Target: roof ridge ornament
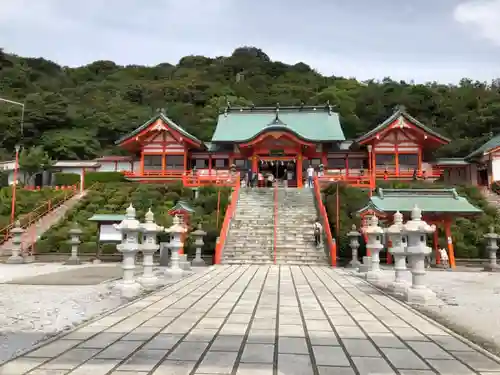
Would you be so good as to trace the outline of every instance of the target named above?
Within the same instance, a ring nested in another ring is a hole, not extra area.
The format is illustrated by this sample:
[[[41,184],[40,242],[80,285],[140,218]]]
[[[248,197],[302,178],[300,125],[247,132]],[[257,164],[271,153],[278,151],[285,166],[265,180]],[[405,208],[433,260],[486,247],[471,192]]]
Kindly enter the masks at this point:
[[[332,112],[333,106],[331,105],[329,100],[327,100],[326,105],[326,106],[328,110],[328,115],[331,116],[332,114]]]
[[[396,104],[395,111],[403,112],[406,112],[406,106],[402,104],[398,104],[397,106]]]

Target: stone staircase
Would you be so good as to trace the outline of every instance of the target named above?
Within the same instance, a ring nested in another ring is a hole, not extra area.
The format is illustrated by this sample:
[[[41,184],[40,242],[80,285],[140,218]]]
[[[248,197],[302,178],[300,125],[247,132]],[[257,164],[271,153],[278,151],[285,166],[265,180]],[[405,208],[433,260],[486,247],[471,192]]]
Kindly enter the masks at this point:
[[[483,196],[488,203],[489,204],[493,207],[500,211],[500,195],[497,194],[489,189],[485,187],[481,187],[480,189]]]
[[[274,189],[241,189],[235,215],[232,220],[221,259],[223,264],[241,264],[245,263],[258,264],[274,264]],[[312,190],[308,189],[278,188],[278,209],[277,213],[276,264],[298,264],[325,265],[329,263],[323,247],[317,249],[314,244],[313,223],[317,215]]]
[[[27,228],[25,230],[21,237],[23,250],[26,251],[31,245],[34,237],[37,239],[53,226],[59,222],[66,214],[69,210],[77,204],[79,200],[83,198],[88,192],[84,191],[76,194],[42,217],[38,221]],[[10,255],[10,252],[12,244],[12,237],[8,240],[0,245],[0,256]]]

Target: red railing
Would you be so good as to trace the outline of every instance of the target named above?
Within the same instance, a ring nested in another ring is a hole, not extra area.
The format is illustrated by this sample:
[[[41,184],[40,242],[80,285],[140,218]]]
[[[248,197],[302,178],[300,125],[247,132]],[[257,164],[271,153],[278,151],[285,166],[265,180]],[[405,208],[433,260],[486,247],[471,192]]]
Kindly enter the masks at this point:
[[[322,200],[321,194],[318,177],[315,175],[313,189],[315,198],[317,202],[318,208],[319,217],[321,218],[323,227],[325,232],[327,247],[329,251],[331,259],[331,263],[332,267],[335,267],[337,263],[337,247],[335,239],[334,240],[332,236],[328,218],[327,212]]]
[[[240,185],[239,179],[237,179],[235,184],[234,189],[231,195],[231,201],[227,207],[223,223],[221,229],[218,242],[216,243],[214,260],[214,264],[220,264],[222,257],[222,253],[230,226],[231,220],[233,217],[236,210],[237,203],[239,195]]]
[[[184,186],[189,187],[197,187],[209,185],[228,186],[235,186],[238,179],[239,184],[240,176],[239,171],[233,174],[229,171],[222,171],[212,170],[212,174],[205,173],[201,173],[201,171],[195,171],[191,170],[185,172],[182,177],[183,182]]]
[[[277,183],[275,183],[274,186],[274,215],[273,242],[274,262],[274,264],[276,264],[277,256],[277,245],[276,247],[277,241],[277,235],[278,215],[278,190]]]
[[[124,177],[139,178],[146,178],[150,177],[155,178],[161,177],[171,179],[176,179],[181,180],[185,172],[184,170],[144,170],[146,171],[140,172],[123,171]]]
[[[43,203],[35,208],[28,214],[22,215],[17,218],[20,222],[22,228],[27,228],[38,221],[44,216],[51,212],[57,208],[69,199],[79,192],[79,186],[77,185],[72,189],[61,190],[61,194],[59,194]],[[0,230],[0,243],[3,243],[8,240],[11,236],[11,231],[15,225],[15,223],[12,223],[5,227]]]

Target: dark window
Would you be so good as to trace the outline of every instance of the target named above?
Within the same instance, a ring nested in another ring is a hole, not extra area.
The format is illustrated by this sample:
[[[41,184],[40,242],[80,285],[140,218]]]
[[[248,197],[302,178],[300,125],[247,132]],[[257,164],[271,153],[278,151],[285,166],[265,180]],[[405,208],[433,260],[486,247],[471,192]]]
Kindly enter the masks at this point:
[[[162,166],[162,156],[160,155],[144,155],[144,169],[147,170],[161,170]]]
[[[229,160],[227,159],[215,159],[214,162],[215,168],[220,169],[228,168],[229,166]]]
[[[328,158],[327,161],[327,168],[330,169],[345,169],[345,159],[343,158]]]
[[[194,166],[198,169],[207,169],[209,164],[209,163],[208,159],[195,159],[195,161]]]
[[[321,163],[321,159],[311,159],[310,161],[313,166],[319,166]]]
[[[165,156],[166,160],[166,169],[169,170],[183,170],[184,168],[184,155],[167,155]]]
[[[399,157],[399,165],[402,166],[406,166],[415,168],[418,167],[418,154],[399,154],[398,159]]]
[[[348,158],[348,168],[351,169],[362,169],[366,168],[368,163],[367,162],[365,159],[359,158]]]
[[[236,159],[235,158],[234,163],[237,168],[243,168],[243,169],[247,167],[248,160],[246,159]]]
[[[376,165],[377,167],[394,166],[395,164],[395,154],[376,154]]]

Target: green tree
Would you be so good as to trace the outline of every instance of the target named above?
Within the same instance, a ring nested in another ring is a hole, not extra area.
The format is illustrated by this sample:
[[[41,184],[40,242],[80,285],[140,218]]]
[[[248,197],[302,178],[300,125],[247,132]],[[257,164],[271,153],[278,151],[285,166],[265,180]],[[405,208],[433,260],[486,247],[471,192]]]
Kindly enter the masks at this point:
[[[19,158],[19,166],[20,170],[26,174],[26,178],[25,183],[30,184],[34,175],[47,169],[54,164],[50,158],[47,152],[40,146],[35,146],[27,149],[23,149],[20,153]]]

